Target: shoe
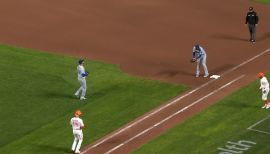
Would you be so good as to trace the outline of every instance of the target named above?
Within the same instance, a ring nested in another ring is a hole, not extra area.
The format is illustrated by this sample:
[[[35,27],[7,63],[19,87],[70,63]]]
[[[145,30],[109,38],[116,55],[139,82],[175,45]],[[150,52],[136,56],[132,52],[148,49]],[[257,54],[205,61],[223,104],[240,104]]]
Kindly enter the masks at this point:
[[[270,104],[269,103],[266,107],[266,109],[269,109],[270,108]]]
[[[76,151],[75,154],[80,154],[80,151]]]
[[[86,100],[86,98],[85,97],[81,97],[80,100]]]
[[[75,94],[77,93],[73,94],[78,98],[79,98],[79,94]]]
[[[266,108],[267,106],[268,105],[264,105],[263,107],[262,105],[262,108]]]
[[[196,77],[199,77],[199,74],[196,74]]]
[[[209,74],[205,74],[204,77],[205,78],[209,76]]]

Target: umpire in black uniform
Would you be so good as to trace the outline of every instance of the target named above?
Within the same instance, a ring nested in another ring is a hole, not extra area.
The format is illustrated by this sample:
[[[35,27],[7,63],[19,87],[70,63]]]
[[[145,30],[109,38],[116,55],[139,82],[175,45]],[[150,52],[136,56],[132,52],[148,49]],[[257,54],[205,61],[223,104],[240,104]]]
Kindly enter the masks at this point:
[[[249,10],[246,17],[246,24],[248,24],[248,26],[250,34],[250,40],[248,40],[254,43],[255,43],[256,39],[256,27],[258,23],[259,19],[256,12],[253,9],[253,7],[249,7]]]

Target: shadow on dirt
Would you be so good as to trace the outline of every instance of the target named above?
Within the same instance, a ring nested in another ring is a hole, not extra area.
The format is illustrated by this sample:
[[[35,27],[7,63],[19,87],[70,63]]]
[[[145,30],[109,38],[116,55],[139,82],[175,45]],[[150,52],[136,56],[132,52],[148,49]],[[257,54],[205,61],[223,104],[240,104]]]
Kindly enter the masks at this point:
[[[195,72],[194,73],[181,70],[164,70],[159,72],[155,75],[160,75],[164,76],[173,77],[178,75],[189,76],[194,76]]]
[[[230,64],[227,64],[220,66],[210,70],[210,72],[209,70],[210,74],[216,74],[221,75],[219,74],[223,73],[228,70],[234,67],[236,65]]]
[[[248,41],[248,38],[243,38],[232,35],[224,34],[216,34],[212,36],[213,38],[227,40],[231,40],[244,41]]]
[[[262,35],[263,36],[258,37],[258,40],[262,41],[266,39],[270,38],[270,32],[268,32]]]

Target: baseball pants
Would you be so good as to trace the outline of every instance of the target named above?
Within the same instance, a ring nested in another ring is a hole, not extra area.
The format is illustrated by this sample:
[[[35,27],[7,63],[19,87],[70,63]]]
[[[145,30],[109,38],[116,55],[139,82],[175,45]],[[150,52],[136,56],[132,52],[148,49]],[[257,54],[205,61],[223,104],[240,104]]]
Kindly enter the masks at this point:
[[[197,76],[200,75],[200,65],[202,65],[204,70],[204,74],[206,75],[207,74],[208,76],[208,70],[206,64],[207,55],[206,54],[204,55],[199,59],[197,61],[197,65],[196,74]]]
[[[75,94],[78,95],[80,94],[81,91],[81,97],[85,97],[87,86],[86,87],[86,82],[85,78],[78,78],[79,84],[80,82],[80,87]]]
[[[80,150],[81,145],[83,140],[83,135],[82,130],[73,130],[74,140],[74,141],[72,145],[72,151],[79,152]]]
[[[265,101],[266,101],[268,96],[269,90],[270,89],[264,89],[265,92],[262,92],[262,100]]]

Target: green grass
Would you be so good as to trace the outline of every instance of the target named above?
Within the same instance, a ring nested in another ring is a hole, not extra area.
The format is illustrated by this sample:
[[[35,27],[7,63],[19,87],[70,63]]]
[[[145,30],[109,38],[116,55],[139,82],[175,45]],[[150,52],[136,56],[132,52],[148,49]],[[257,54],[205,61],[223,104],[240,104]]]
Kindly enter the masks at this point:
[[[259,80],[256,80],[251,84],[241,89],[226,97],[222,100],[206,109],[200,113],[171,129],[165,133],[154,139],[135,151],[134,154],[176,154],[210,154],[218,153],[217,147],[225,147],[227,141],[236,142],[240,140],[248,140],[258,143],[243,153],[248,154],[264,154],[269,153],[270,147],[269,145],[270,141],[270,135],[260,133],[248,130],[247,128],[270,114],[270,110],[261,109],[262,104],[260,91],[258,90],[259,86]],[[255,127],[261,130],[270,132],[270,119],[269,119]]]
[[[268,4],[270,4],[270,0],[253,0],[256,2]]]
[[[73,140],[72,132],[69,123],[70,119],[73,115],[73,111],[78,108],[82,110],[82,117],[85,123],[84,138],[83,146],[92,142],[157,106],[169,99],[178,95],[184,91],[187,87],[180,85],[176,85],[147,80],[130,76],[121,72],[117,66],[94,61],[86,61],[86,69],[91,73],[87,79],[88,88],[87,95],[87,101],[81,102],[73,96],[74,93],[79,86],[77,79],[76,68],[78,58],[57,55],[26,49],[12,47],[4,45],[0,45],[0,115],[1,119],[0,124],[0,153],[11,153],[26,154],[39,153],[50,154],[55,153],[59,154],[64,153],[68,153]]]

